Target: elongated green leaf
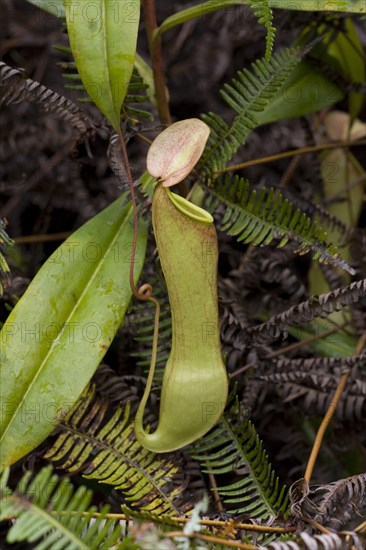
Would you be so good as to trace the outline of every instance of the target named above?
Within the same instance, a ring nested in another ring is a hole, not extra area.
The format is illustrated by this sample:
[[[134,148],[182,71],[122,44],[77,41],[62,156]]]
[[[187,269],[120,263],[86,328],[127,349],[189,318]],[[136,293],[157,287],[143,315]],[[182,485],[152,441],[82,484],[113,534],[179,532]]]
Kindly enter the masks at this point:
[[[364,0],[275,0],[269,0],[269,7],[274,8],[304,11],[334,11],[356,13],[366,13],[366,6]],[[252,0],[208,0],[182,10],[166,18],[155,31],[155,38],[168,30],[184,23],[192,19],[215,12],[219,10],[237,5],[249,5]]]
[[[131,202],[122,208],[122,199],[119,199],[79,229],[58,248],[39,271],[26,292],[8,318],[0,334],[0,401],[2,405],[0,424],[1,466],[10,465],[41,443],[76,401],[106,352],[122,320],[131,297],[129,274],[133,232]],[[136,256],[136,280],[141,270],[146,246],[147,228],[145,223],[140,223]]]
[[[178,25],[180,25],[192,19],[213,13],[224,8],[227,8],[236,5],[247,5],[250,0],[209,0],[182,10],[166,18],[160,26],[155,30],[155,37]]]
[[[275,8],[304,11],[334,11],[339,12],[362,13],[366,13],[366,7],[365,0],[290,0],[270,0],[271,7]]]
[[[132,73],[135,58],[140,9],[140,0],[121,0],[117,2],[108,0],[96,0],[92,2],[82,2],[78,0],[65,0],[67,26],[71,49],[84,86],[89,96],[108,119],[117,132],[120,127],[120,111]]]

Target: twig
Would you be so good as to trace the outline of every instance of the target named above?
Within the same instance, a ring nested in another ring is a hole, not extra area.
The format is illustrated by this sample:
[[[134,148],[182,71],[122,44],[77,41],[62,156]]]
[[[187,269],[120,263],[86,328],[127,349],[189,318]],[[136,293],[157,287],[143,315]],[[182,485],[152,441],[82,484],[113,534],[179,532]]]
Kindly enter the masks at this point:
[[[211,488],[214,500],[217,510],[219,513],[223,513],[225,510],[222,501],[218,492],[218,489],[216,480],[214,474],[210,473],[209,472],[208,478],[209,476],[209,481]]]
[[[217,174],[215,175],[227,172],[234,171],[257,165],[264,164],[291,157],[329,149],[342,148],[353,146],[366,145],[366,140],[359,140],[357,141],[343,141],[335,142],[312,146],[308,146],[301,148],[272,155],[255,159],[238,164],[228,166],[214,173]]]
[[[54,241],[62,241],[72,234],[71,230],[66,232],[63,232],[47,234],[20,236],[13,239],[14,243],[17,244],[38,243]]]
[[[144,11],[144,17],[146,33],[148,41],[152,66],[156,97],[159,114],[161,120],[165,125],[170,125],[172,121],[169,108],[165,80],[161,44],[160,38],[153,40],[154,31],[158,28],[156,17],[156,11],[155,0],[142,0]]]
[[[296,532],[298,528],[294,526],[292,527],[274,527],[263,525],[248,524],[242,523],[238,523],[234,521],[234,527],[238,529],[243,530],[263,533],[284,534]],[[96,511],[90,516],[89,512],[83,512],[81,515],[96,518],[102,515],[104,518],[109,519],[133,521],[132,517],[126,514],[122,513],[112,513],[102,514]],[[199,522],[200,525],[210,527],[227,527],[230,521],[200,519]],[[177,523],[185,524],[192,519],[188,517],[177,517],[173,516],[168,518]],[[53,514],[67,515],[65,514],[75,515],[79,513],[75,511],[67,512],[60,512],[52,511]],[[157,522],[163,523],[163,519],[155,518]],[[13,519],[11,517],[7,519]]]
[[[346,385],[349,376],[350,370],[341,375],[341,377],[330,404],[326,413],[318,430],[313,446],[308,462],[305,473],[304,478],[309,485],[313,470],[324,436],[326,430],[334,414]],[[359,339],[355,350],[354,355],[359,354],[365,345],[366,339],[366,331]]]
[[[325,527],[315,520],[306,516],[302,516],[302,518],[300,518],[310,525],[315,529],[325,534],[329,534],[332,532]]]
[[[274,351],[264,356],[265,359],[273,358],[289,351],[293,351],[294,349],[298,349],[317,340],[319,340],[325,337],[335,333],[342,329],[345,325],[340,325],[329,329],[319,334],[309,337],[308,338],[288,345],[280,349]],[[254,367],[256,365],[253,363],[249,363],[241,367],[229,375],[230,378],[233,378],[244,372],[250,368]]]
[[[223,545],[229,547],[235,548],[239,548],[243,550],[257,550],[258,547],[254,545],[238,541],[226,540],[222,538],[214,536],[201,534],[202,533],[187,533],[176,531],[178,532],[169,532],[164,536],[171,538],[191,538]]]

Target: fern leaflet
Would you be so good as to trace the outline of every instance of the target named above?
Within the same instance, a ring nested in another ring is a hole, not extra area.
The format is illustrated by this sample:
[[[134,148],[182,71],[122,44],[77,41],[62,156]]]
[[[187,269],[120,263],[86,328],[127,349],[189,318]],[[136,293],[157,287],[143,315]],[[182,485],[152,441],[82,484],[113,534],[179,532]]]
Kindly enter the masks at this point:
[[[86,479],[96,479],[100,482],[112,485],[123,494],[125,499],[131,502],[133,506],[158,514],[179,514],[181,511],[177,503],[183,491],[183,483],[176,483],[175,477],[179,469],[178,465],[168,457],[158,456],[141,447],[135,439],[133,422],[130,421],[129,406],[119,408],[115,411],[110,411],[106,400],[95,399],[95,386],[91,385],[84,393],[71,411],[59,426],[62,432],[54,444],[44,455],[47,459],[57,463],[57,467],[66,469],[70,472],[81,471]]]
[[[286,486],[281,487],[279,481],[269,463],[267,455],[253,425],[247,417],[242,415],[240,405],[236,402],[227,413],[225,413],[220,423],[196,445],[192,454],[195,459],[199,460],[203,467],[205,472],[214,474],[215,476],[236,472],[237,480],[226,486],[217,486],[218,494],[223,497],[224,504],[235,504],[235,508],[229,508],[227,512],[233,514],[249,513],[251,518],[259,518],[266,519],[271,516],[275,517],[287,514],[288,502]]]
[[[314,222],[298,209],[294,209],[291,203],[280,194],[276,195],[274,188],[267,189],[263,187],[260,191],[250,189],[250,183],[243,178],[228,176],[217,182],[214,189],[208,189],[209,196],[207,207],[213,213],[224,203],[225,211],[222,220],[222,230],[232,236],[236,236],[239,241],[257,246],[270,244],[277,237],[282,238],[278,247],[283,247],[291,238],[298,242],[299,246],[296,252],[301,255],[313,251],[313,259],[326,263],[331,263],[348,271],[354,273],[352,269],[339,257],[338,250],[334,245],[326,243],[326,233]]]
[[[276,30],[273,26],[273,14],[271,8],[269,4],[269,0],[250,0],[250,7],[261,25],[262,24],[267,28],[265,60],[269,61],[272,54]]]
[[[150,102],[146,92],[148,86],[135,68],[133,72],[128,86],[128,90],[122,106],[122,114],[123,118],[134,122],[144,119],[152,121],[154,118],[151,113],[143,109],[137,107],[138,104]],[[81,78],[77,71],[76,65],[74,61],[62,62],[58,65],[65,71],[62,75],[67,82],[65,86],[66,89],[78,91],[86,93],[85,89],[82,83]],[[56,49],[68,55],[72,55],[70,47],[55,46]],[[81,102],[90,102],[90,97],[86,95],[78,99]]]
[[[106,550],[112,547],[119,548],[116,544],[121,534],[121,526],[114,520],[105,517],[109,510],[108,505],[103,507],[98,516],[92,523],[90,521],[97,507],[91,506],[92,492],[84,486],[80,486],[75,492],[71,483],[66,477],[60,481],[57,475],[52,473],[52,466],[44,467],[32,480],[32,472],[26,472],[13,492],[8,486],[9,470],[5,470],[0,480],[0,519],[13,518],[17,520],[8,532],[7,542],[12,543],[20,541],[26,541],[33,543],[42,540],[35,548],[45,550],[55,548],[66,548],[70,550]]]
[[[0,103],[6,102],[6,104],[14,103],[26,100],[38,104],[44,111],[52,113],[60,119],[70,124],[78,133],[80,138],[90,136],[95,134],[96,128],[92,119],[81,109],[70,100],[45,86],[29,78],[24,79],[21,71],[11,67],[0,61],[0,83],[4,91]]]
[[[301,60],[301,54],[293,48],[276,53],[269,62],[264,59],[256,61],[252,66],[250,71],[245,69],[237,73],[237,78],[229,84],[225,84],[221,92],[224,101],[237,113],[230,126],[219,117],[213,113],[202,116],[203,120],[211,127],[211,132],[206,149],[201,159],[200,164],[204,172],[207,182],[211,179],[213,173],[221,170],[234,155],[240,146],[244,144],[247,137],[257,125],[255,113],[263,111],[272,100],[277,92],[282,86],[291,72]]]

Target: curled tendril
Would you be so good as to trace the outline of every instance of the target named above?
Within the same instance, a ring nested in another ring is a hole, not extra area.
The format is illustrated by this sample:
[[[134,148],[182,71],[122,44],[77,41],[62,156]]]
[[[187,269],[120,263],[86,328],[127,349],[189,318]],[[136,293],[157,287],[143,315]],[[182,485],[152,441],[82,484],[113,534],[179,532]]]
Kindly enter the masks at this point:
[[[150,284],[146,283],[145,283],[138,288],[135,287],[133,292],[134,296],[140,300],[145,301],[150,300],[153,293],[153,288]]]

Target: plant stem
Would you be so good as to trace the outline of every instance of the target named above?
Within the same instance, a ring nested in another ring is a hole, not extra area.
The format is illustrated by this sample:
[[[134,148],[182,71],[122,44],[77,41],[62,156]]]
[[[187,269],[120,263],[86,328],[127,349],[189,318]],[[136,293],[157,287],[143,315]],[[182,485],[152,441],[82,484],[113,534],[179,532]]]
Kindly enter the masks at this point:
[[[342,141],[312,146],[309,146],[293,150],[287,151],[264,157],[262,157],[238,164],[234,165],[230,165],[216,172],[215,175],[227,172],[234,171],[257,165],[264,164],[291,157],[329,149],[342,148],[359,145],[366,145],[366,140],[359,140],[357,141]]]
[[[209,473],[208,475],[209,479],[210,487],[216,507],[218,513],[223,513],[226,512],[219,494],[216,479],[214,475],[215,474]]]
[[[53,233],[49,234],[29,235],[12,238],[15,244],[38,243],[54,241],[62,241],[70,236],[72,233],[70,230],[65,232]]]
[[[154,81],[157,104],[160,118],[162,123],[169,125],[172,123],[169,107],[165,81],[161,44],[160,38],[153,40],[154,31],[158,28],[156,16],[156,11],[155,0],[142,0],[144,11],[144,17],[146,33],[149,45]]]
[[[231,540],[224,539],[220,537],[210,535],[206,535],[199,533],[189,533],[189,534],[182,532],[178,531],[176,532],[169,532],[165,535],[170,538],[187,538],[200,540],[214,543],[233,548],[238,548],[244,550],[257,550],[258,547],[254,545],[246,543],[243,543],[239,541]]]
[[[331,531],[316,521],[311,518],[304,516],[302,516],[302,519],[307,523],[311,525],[314,529],[318,530],[324,534],[329,534],[332,532]]]
[[[247,524],[238,522],[231,520],[225,521],[217,520],[199,519],[199,525],[210,527],[227,528],[232,524],[237,529],[261,533],[284,534],[296,532],[298,528],[296,526],[282,527],[273,527],[265,525]],[[98,512],[93,512],[90,517],[97,518],[101,516],[106,519],[110,519],[131,521],[135,518],[123,513],[110,513],[102,514]],[[189,522],[192,519],[188,517],[178,517],[172,516],[168,519],[178,523],[184,524]],[[69,515],[73,516],[79,514],[76,511],[68,512],[61,511],[61,512],[52,511],[53,514]],[[156,522],[164,524],[164,517],[156,518]],[[81,516],[90,516],[90,512],[83,512]],[[5,520],[11,520],[14,516],[8,516]],[[136,516],[137,521],[141,520]]]
[[[122,131],[119,131],[118,135],[122,151],[124,163],[128,178],[131,195],[131,199],[133,208],[133,217],[134,231],[132,248],[130,266],[130,273],[129,277],[131,290],[135,297],[139,298],[139,293],[135,285],[134,280],[134,274],[135,258],[137,242],[138,232],[138,221],[136,200],[133,179],[128,157],[125,140]]]
[[[155,305],[155,314],[152,352],[147,383],[147,388],[151,388],[153,377],[155,370],[157,356],[159,328],[160,308],[160,304],[156,298],[152,297],[153,290],[151,285],[144,283],[141,287],[137,288],[134,282],[134,271],[136,250],[138,233],[138,220],[136,199],[132,174],[129,162],[125,140],[121,129],[118,134],[123,156],[124,163],[128,178],[131,195],[131,199],[133,208],[133,216],[134,230],[130,265],[129,280],[131,290],[134,296],[140,300],[149,301]]]
[[[306,339],[295,342],[284,347],[274,351],[264,356],[265,359],[274,358],[287,352],[292,350],[298,349],[315,341],[335,333],[342,329],[345,325],[340,325],[327,330],[319,334],[309,337]],[[242,367],[241,367],[229,375],[230,378],[233,378],[246,371],[250,368],[255,367],[255,363],[248,363]]]
[[[313,446],[308,462],[304,477],[309,486],[314,466],[323,440],[325,432],[334,414],[346,385],[349,376],[350,370],[341,375],[341,377],[333,397],[326,413],[318,430]],[[359,339],[354,354],[355,355],[360,353],[365,345],[366,339],[366,331]]]

